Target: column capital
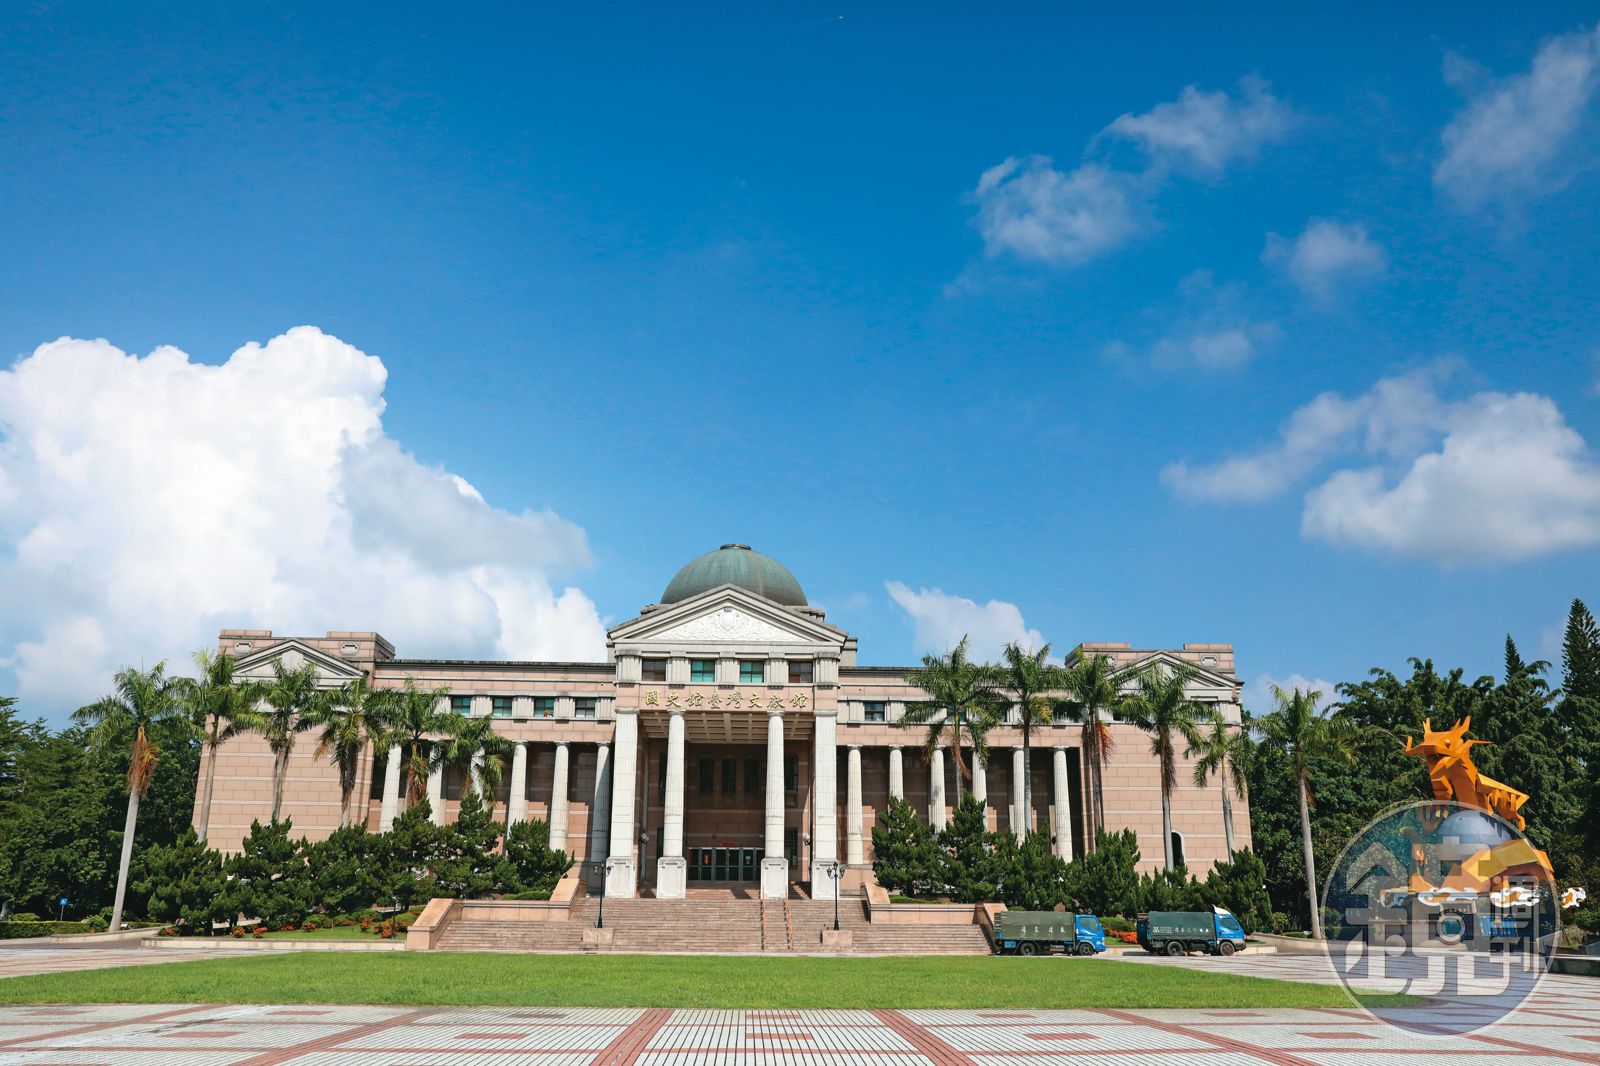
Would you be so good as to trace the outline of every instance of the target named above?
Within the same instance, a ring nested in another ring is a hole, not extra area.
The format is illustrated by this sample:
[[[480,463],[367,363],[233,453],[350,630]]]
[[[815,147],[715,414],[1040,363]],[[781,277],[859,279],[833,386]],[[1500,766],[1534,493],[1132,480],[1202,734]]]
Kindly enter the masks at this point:
[[[767,711],[769,719],[774,718],[783,718],[783,710],[780,706],[779,708],[768,707]]]
[[[846,745],[849,751],[859,751],[862,749],[863,745],[859,743],[850,743]]]

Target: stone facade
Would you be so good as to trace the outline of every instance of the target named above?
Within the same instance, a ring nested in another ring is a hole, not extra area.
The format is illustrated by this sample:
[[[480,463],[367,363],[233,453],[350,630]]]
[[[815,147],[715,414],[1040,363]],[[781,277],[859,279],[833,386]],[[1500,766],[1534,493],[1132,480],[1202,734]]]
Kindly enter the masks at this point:
[[[878,814],[896,792],[936,825],[948,819],[959,792],[952,752],[926,752],[923,729],[897,726],[906,706],[924,697],[903,680],[908,668],[859,665],[855,638],[828,623],[818,608],[776,602],[733,582],[647,608],[609,631],[607,661],[578,663],[403,659],[376,633],[335,631],[317,638],[283,637],[261,630],[223,630],[219,643],[247,676],[270,677],[272,660],[315,663],[321,684],[332,688],[364,674],[378,688],[401,688],[409,678],[469,715],[494,717],[496,732],[517,744],[494,807],[501,819],[544,818],[593,883],[605,880],[611,893],[675,896],[705,881],[760,882],[769,895],[806,881],[815,897],[831,895],[839,862],[845,889],[860,885],[872,860],[871,832]],[[989,760],[966,786],[986,801],[993,830],[1049,829],[1058,854],[1081,854],[1087,834],[1079,725],[1035,726],[1031,741],[1032,810],[1020,811],[1021,733],[1013,721],[989,732]],[[1145,869],[1159,868],[1163,853],[1158,775],[1147,734],[1116,721],[1104,774],[1105,826],[1137,831]],[[225,852],[238,849],[252,821],[270,815],[272,758],[261,738],[245,734],[219,749],[209,839]],[[1239,722],[1239,704],[1231,644],[1187,644],[1176,650],[1135,649],[1125,644],[1084,644],[1083,653],[1112,655],[1120,667],[1186,663],[1196,671],[1189,695]],[[283,812],[307,838],[321,839],[339,825],[340,799],[335,767],[314,755],[314,734],[302,734],[289,764]],[[1220,782],[1196,788],[1184,758],[1173,800],[1173,829],[1190,869],[1200,875],[1225,854]],[[392,752],[374,751],[362,762],[355,807],[376,832],[402,808],[406,791]],[[455,766],[429,780],[427,791],[439,821],[454,819],[468,768]],[[1238,846],[1250,845],[1248,803],[1234,799]]]

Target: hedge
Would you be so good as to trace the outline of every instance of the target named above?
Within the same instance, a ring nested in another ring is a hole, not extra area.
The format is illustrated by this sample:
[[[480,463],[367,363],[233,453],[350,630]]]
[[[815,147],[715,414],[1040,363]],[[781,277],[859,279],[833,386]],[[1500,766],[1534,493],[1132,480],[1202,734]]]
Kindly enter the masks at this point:
[[[80,921],[0,921],[0,940],[33,938],[64,934],[88,933],[93,931],[88,922]]]

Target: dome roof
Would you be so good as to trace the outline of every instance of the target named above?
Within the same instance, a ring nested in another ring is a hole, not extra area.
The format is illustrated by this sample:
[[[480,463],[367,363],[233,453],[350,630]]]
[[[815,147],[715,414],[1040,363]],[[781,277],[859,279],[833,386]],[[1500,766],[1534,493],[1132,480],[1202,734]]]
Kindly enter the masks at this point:
[[[724,544],[717,550],[701,555],[687,564],[672,578],[660,600],[662,604],[673,604],[726,584],[732,584],[785,606],[806,606],[807,601],[799,583],[789,570],[774,559],[743,544]]]

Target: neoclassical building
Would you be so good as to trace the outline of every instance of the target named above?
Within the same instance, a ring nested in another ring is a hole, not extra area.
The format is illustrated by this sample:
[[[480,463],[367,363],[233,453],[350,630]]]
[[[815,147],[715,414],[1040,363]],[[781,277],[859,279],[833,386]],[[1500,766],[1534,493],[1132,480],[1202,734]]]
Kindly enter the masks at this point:
[[[411,678],[464,715],[492,718],[495,730],[516,745],[494,808],[503,820],[548,820],[553,845],[571,852],[592,884],[603,878],[608,895],[680,896],[696,885],[756,883],[767,898],[786,896],[796,882],[820,899],[870,878],[873,824],[892,796],[903,797],[937,827],[947,820],[960,793],[949,752],[924,747],[925,729],[898,725],[906,706],[924,697],[904,680],[909,667],[859,664],[856,638],[828,622],[786,567],[745,545],[731,543],[689,562],[639,615],[610,629],[604,662],[529,662],[404,658],[377,632],[335,631],[320,637],[283,637],[264,630],[223,630],[220,647],[237,658],[243,676],[270,677],[272,660],[314,663],[322,686],[335,687],[364,675],[378,688],[398,688]],[[970,790],[985,803],[993,830],[1047,829],[1057,853],[1069,858],[1082,851],[1086,835],[1079,725],[1035,726],[1030,747],[1033,807],[1022,801],[1024,755],[1014,710],[1010,722],[990,732],[988,764],[974,766]],[[1159,778],[1145,733],[1116,721],[1103,784],[1106,828],[1136,831],[1145,869],[1160,867],[1163,851]],[[245,734],[219,749],[209,839],[224,851],[237,850],[253,821],[270,813],[272,758],[261,738]],[[1085,643],[1076,654],[1109,654],[1119,667],[1184,664],[1193,669],[1190,696],[1239,722],[1239,687],[1229,644],[1185,644],[1176,650],[1139,650],[1122,643]],[[336,771],[307,733],[291,756],[283,809],[299,833],[317,840],[339,827],[340,796]],[[1197,874],[1225,856],[1220,781],[1196,788],[1186,761],[1173,800],[1173,846]],[[403,808],[405,754],[397,746],[364,759],[357,793],[369,829],[384,830]],[[432,774],[426,788],[435,820],[452,820],[471,775],[459,765]],[[1237,843],[1249,847],[1248,805],[1234,802]]]

